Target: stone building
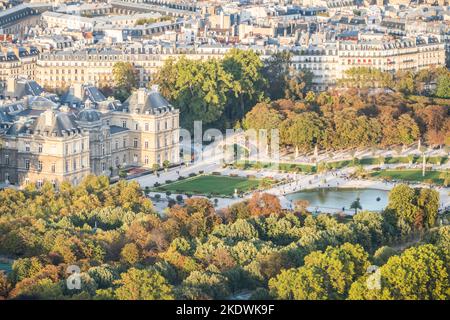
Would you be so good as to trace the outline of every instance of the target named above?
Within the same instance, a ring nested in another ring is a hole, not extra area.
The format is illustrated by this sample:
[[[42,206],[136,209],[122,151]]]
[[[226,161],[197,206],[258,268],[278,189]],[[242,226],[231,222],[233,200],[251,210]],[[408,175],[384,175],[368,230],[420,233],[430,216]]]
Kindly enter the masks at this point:
[[[120,168],[133,167],[143,167],[150,168],[155,164],[163,165],[164,161],[179,163],[179,111],[169,104],[159,93],[156,87],[150,89],[140,89],[133,93],[123,104],[111,98],[107,99],[98,89],[92,86],[79,86],[58,100],[41,92],[38,96],[28,95],[0,105],[0,182],[21,185],[34,181],[39,187],[45,181],[50,181],[56,186],[63,181],[68,181],[75,185],[90,173],[98,175],[117,175]]]

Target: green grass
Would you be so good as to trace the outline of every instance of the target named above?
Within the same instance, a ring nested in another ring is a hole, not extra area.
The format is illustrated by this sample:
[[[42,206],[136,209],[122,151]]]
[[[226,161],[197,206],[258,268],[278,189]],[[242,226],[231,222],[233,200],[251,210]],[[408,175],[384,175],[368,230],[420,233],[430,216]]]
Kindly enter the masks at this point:
[[[280,164],[266,162],[246,161],[237,161],[235,164],[236,167],[248,170],[251,169],[276,169],[281,171],[294,172],[298,172],[311,173],[317,171],[314,165],[295,164],[285,163],[278,163]]]
[[[422,176],[422,170],[383,170],[375,172],[371,173],[372,178],[373,177],[391,180],[398,180],[416,182],[432,182],[436,184],[443,184],[445,179],[440,178],[442,171],[426,171],[424,176]]]
[[[168,191],[175,193],[185,194],[185,193],[210,195],[232,196],[236,188],[238,192],[245,192],[258,187],[260,180],[256,179],[250,179],[239,177],[218,176],[212,175],[202,175],[171,183],[155,188],[154,190],[163,192]]]
[[[244,161],[237,161],[234,165],[236,168],[248,170],[251,169],[276,169],[281,171],[292,172],[314,173],[318,170],[315,165],[294,164],[284,163],[279,163],[278,167],[273,163],[266,162]],[[332,161],[327,163],[328,167],[334,169],[342,169],[342,168],[354,166],[353,160],[343,160],[341,161]],[[385,164],[406,164],[410,163],[410,157],[387,157],[383,158]],[[379,165],[380,157],[376,157],[372,158],[364,158],[359,160],[358,164],[366,166],[367,165]],[[448,157],[435,156],[427,158],[427,164],[434,164],[438,163],[443,164],[449,160]],[[414,156],[413,163],[421,163],[422,157]]]

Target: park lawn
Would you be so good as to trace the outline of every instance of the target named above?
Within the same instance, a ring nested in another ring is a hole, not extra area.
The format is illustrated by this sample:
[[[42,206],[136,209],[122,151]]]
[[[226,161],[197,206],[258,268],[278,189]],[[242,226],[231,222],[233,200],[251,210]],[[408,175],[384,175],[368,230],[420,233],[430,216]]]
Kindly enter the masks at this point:
[[[262,162],[257,163],[256,161],[247,161],[242,160],[238,161],[234,164],[238,167],[242,167],[247,170],[250,169],[256,169],[259,165],[259,168],[264,169],[275,169],[283,171],[292,172],[300,172],[311,173],[317,171],[314,165],[297,164],[283,163],[278,163],[278,166],[276,163]]]
[[[373,177],[385,179],[389,179],[398,180],[418,182],[431,181],[436,184],[443,184],[444,180],[439,177],[442,172],[440,171],[426,171],[424,176],[422,176],[422,170],[383,170],[381,171],[372,172],[371,175]]]
[[[260,179],[251,179],[240,177],[234,177],[210,175],[202,175],[194,177],[160,186],[155,189],[158,191],[169,191],[173,193],[177,193],[186,194],[184,193],[196,194],[228,196],[232,196],[237,188],[238,193],[257,188],[260,182]]]

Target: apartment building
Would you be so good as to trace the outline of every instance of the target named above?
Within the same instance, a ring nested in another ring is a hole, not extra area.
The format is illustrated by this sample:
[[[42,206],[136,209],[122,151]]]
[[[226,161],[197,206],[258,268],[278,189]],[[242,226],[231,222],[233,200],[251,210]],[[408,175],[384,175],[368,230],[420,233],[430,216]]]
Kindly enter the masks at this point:
[[[331,86],[335,85],[337,80],[345,77],[345,71],[351,68],[360,67],[364,67],[375,68],[385,72],[412,71],[417,71],[426,68],[437,66],[444,66],[446,58],[445,51],[445,45],[433,37],[414,37],[410,38],[394,39],[395,38],[384,39],[369,39],[347,40],[332,42],[326,42],[320,45],[303,50],[299,48],[294,51],[293,60],[294,67],[299,70],[310,70],[313,74],[313,90],[319,91],[324,90]]]
[[[4,83],[10,78],[14,78],[25,77],[29,79],[34,79],[35,75],[35,70],[37,58],[39,53],[38,49],[32,46],[5,45],[0,47],[0,82]]]
[[[313,89],[319,91],[334,85],[336,81],[344,76],[347,69],[354,67],[366,67],[377,68],[383,71],[394,72],[401,70],[410,70],[415,71],[432,66],[445,65],[445,44],[440,42],[435,36],[420,36],[396,38],[378,34],[369,34],[358,36],[357,32],[355,37],[336,38],[324,37],[314,44],[308,43],[300,46],[290,45],[286,46],[248,45],[200,45],[170,46],[133,44],[122,47],[101,49],[88,49],[76,51],[63,51],[41,54],[37,60],[36,71],[36,80],[42,85],[52,88],[63,88],[72,83],[91,83],[98,87],[109,86],[114,82],[112,71],[115,62],[124,61],[131,62],[137,70],[139,86],[146,86],[165,61],[170,58],[177,59],[182,56],[192,59],[222,58],[228,51],[235,47],[246,50],[253,50],[260,54],[263,60],[278,50],[288,50],[293,53],[292,64],[298,70],[310,70],[314,76],[314,82]]]
[[[187,47],[183,48],[178,48],[158,46],[150,46],[136,45],[123,48],[88,49],[75,51],[61,51],[41,54],[36,65],[36,81],[45,87],[52,88],[64,88],[74,83],[90,83],[98,87],[111,86],[114,80],[112,71],[115,63],[123,61],[132,63],[137,72],[137,77],[139,86],[143,87],[147,85],[157,71],[163,66],[165,61],[170,58],[177,59],[184,55],[190,59],[197,59],[220,58],[231,48],[215,48],[206,46],[202,48]]]

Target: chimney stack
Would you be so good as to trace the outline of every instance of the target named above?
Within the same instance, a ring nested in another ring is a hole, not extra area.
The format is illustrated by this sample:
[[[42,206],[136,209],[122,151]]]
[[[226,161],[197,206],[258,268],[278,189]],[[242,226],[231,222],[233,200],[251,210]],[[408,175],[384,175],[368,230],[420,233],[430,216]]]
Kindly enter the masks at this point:
[[[138,98],[137,104],[140,105],[144,105],[146,101],[147,92],[145,88],[139,88],[137,92]]]

